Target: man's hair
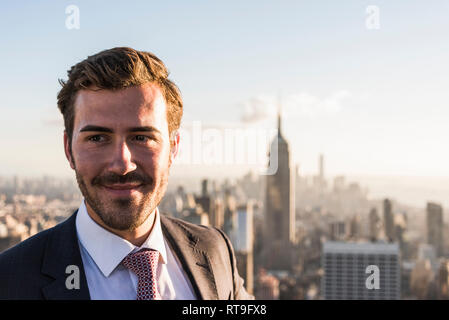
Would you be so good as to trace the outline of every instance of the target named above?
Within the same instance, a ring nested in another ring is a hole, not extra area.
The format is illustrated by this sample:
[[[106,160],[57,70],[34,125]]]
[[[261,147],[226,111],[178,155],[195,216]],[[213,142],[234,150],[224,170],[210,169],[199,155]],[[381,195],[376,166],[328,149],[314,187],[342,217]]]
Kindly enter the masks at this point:
[[[81,89],[103,89],[112,90],[123,89],[148,83],[153,83],[158,85],[161,90],[167,105],[167,119],[169,132],[170,136],[175,130],[179,129],[183,112],[183,107],[181,95],[179,89],[173,82],[168,79],[169,72],[162,61],[150,52],[138,51],[128,47],[118,47],[106,50],[93,55],[71,67],[67,72],[68,76],[68,81],[58,79],[63,88],[59,91],[57,98],[58,107],[62,114],[64,119],[64,124],[68,137],[70,148],[73,134],[75,113],[74,106],[76,95]]]

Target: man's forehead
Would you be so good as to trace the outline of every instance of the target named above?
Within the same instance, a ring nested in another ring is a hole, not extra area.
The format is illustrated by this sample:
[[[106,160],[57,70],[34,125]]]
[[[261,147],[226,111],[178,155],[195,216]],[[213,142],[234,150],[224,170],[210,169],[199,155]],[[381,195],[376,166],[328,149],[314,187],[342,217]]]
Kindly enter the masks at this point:
[[[165,100],[160,89],[157,85],[150,83],[121,89],[103,89],[93,88],[83,89],[78,92],[75,99],[75,108],[82,108],[95,109],[95,107],[117,106],[119,107],[123,106],[128,107],[157,104],[164,103],[165,105]]]
[[[140,86],[117,90],[100,90],[96,91],[90,90],[80,90],[75,101],[75,127],[91,124],[102,126],[127,127],[132,127],[150,125],[157,119],[166,118],[166,107],[165,100],[162,95],[159,88],[151,85]]]

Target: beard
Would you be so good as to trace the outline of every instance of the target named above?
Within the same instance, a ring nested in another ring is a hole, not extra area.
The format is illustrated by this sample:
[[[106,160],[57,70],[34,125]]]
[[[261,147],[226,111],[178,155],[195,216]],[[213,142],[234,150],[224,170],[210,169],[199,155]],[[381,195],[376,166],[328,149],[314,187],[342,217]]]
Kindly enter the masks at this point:
[[[134,171],[124,176],[120,176],[115,174],[111,174],[95,177],[89,185],[82,175],[77,171],[75,166],[76,177],[80,190],[86,201],[103,223],[110,228],[123,231],[133,231],[144,223],[160,203],[166,191],[168,183],[169,165],[164,168],[158,180],[156,181],[150,177],[138,174]],[[135,196],[123,198],[107,198],[107,194],[102,185],[104,183],[130,183],[133,182],[141,182],[142,184],[140,196]]]

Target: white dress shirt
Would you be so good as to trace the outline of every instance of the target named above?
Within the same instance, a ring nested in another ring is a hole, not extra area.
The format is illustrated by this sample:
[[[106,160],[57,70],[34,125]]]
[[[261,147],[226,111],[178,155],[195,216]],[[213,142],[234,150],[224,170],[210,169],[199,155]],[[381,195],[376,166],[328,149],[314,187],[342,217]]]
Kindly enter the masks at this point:
[[[76,228],[81,251],[81,255],[87,280],[91,300],[136,300],[138,277],[120,263],[129,253],[138,251],[143,248],[153,249],[159,251],[160,255],[157,271],[157,283],[162,299],[172,300],[176,299],[183,300],[191,300],[196,298],[190,282],[179,261],[172,251],[168,243],[164,238],[161,227],[159,209],[155,209],[156,215],[152,231],[140,248],[98,225],[89,215],[83,200],[76,217]]]

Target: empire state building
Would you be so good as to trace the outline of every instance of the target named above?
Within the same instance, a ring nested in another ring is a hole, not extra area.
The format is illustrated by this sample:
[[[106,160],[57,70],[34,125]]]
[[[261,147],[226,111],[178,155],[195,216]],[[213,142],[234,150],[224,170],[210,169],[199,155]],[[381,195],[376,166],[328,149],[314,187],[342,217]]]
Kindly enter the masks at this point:
[[[283,270],[290,270],[292,267],[292,249],[295,242],[295,213],[294,190],[294,177],[290,168],[290,155],[289,146],[281,131],[281,114],[278,110],[278,132],[271,143],[270,154],[270,160],[274,158],[271,153],[277,152],[277,171],[272,175],[267,175],[265,213],[265,239],[266,241],[264,246],[265,256],[265,266],[270,269]]]

